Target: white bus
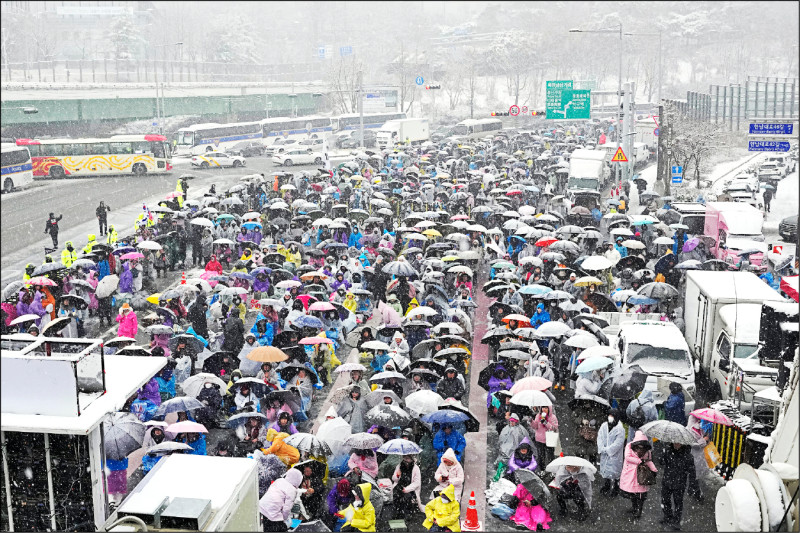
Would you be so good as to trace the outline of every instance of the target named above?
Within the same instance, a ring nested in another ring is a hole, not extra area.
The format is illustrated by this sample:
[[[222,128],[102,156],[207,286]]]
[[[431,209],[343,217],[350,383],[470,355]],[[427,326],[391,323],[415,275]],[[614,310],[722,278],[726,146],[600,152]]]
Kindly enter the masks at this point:
[[[407,115],[403,112],[387,112],[383,113],[364,113],[364,129],[372,128],[377,129],[390,120],[406,119]],[[360,117],[358,113],[351,113],[338,116],[331,118],[333,131],[342,132],[359,129],[360,125]]]
[[[452,135],[456,137],[479,138],[493,133],[499,131],[503,128],[503,122],[499,119],[467,119],[455,125],[452,130]]]
[[[293,117],[281,117],[266,119],[260,121],[264,145],[268,146],[274,143],[278,139],[292,139],[303,140],[307,138],[315,139],[329,137],[333,131],[332,119],[330,117],[315,116]]]
[[[261,122],[246,122],[225,124],[211,123],[197,124],[177,130],[177,141],[175,153],[179,155],[199,155],[211,151],[223,151],[242,141],[255,140],[260,141],[263,136]]]
[[[0,147],[0,165],[2,173],[2,191],[9,194],[13,189],[25,186],[33,181],[33,166],[29,150],[23,146],[18,146],[13,143],[3,143]]]

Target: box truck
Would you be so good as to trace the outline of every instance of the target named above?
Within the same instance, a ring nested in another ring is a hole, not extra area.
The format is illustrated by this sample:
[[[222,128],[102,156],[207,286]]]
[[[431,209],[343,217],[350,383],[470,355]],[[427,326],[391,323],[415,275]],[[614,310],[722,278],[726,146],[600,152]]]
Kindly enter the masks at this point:
[[[376,139],[378,148],[382,149],[393,146],[397,143],[417,143],[429,140],[430,136],[429,124],[427,119],[419,118],[409,118],[407,119],[398,119],[389,121],[379,128]]]
[[[785,301],[782,296],[751,272],[696,271],[687,271],[684,316],[686,341],[694,358],[701,377],[705,381],[714,397],[726,400],[730,396],[731,364],[733,359],[752,359],[747,365],[758,364],[759,333],[762,303],[767,301],[778,302]],[[772,385],[771,380],[763,383],[751,383],[751,387],[756,390]]]
[[[710,250],[716,258],[732,264],[739,263],[739,253],[754,250],[759,251],[749,256],[750,264],[760,265],[767,248],[762,232],[763,222],[763,213],[757,208],[747,204],[738,202],[707,202],[706,207],[706,212],[704,234],[714,239],[714,243]]]

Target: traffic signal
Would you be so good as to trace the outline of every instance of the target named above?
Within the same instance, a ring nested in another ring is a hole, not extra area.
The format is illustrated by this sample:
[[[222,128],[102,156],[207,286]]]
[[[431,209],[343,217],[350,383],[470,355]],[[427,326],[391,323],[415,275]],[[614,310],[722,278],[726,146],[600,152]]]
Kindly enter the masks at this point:
[[[531,111],[531,115],[534,116],[545,116],[545,111],[541,111],[533,110],[535,111]]]
[[[426,85],[425,88],[426,90],[430,90],[441,89],[441,85],[440,84],[437,84],[433,85]]]

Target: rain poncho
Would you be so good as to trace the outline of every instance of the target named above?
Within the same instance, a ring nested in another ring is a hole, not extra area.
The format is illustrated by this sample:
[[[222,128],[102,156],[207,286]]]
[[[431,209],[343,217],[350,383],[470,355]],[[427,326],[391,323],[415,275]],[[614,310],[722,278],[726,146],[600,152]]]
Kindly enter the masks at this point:
[[[270,448],[262,449],[262,453],[267,454],[273,454],[279,458],[283,463],[290,467],[300,459],[300,454],[298,450],[284,441],[289,435],[285,433],[279,433],[271,428],[267,432],[267,440],[271,442]],[[302,478],[302,474],[299,476]]]
[[[448,448],[442,456],[442,460],[437,468],[435,472],[434,477],[438,484],[436,489],[442,490],[451,484],[454,486],[456,499],[460,500],[465,476],[463,468],[452,449]],[[443,461],[447,458],[454,463],[450,466]]]
[[[526,437],[523,440],[511,456],[508,465],[508,471],[511,472],[518,469],[525,469],[533,471],[538,467],[537,462],[534,456],[533,449],[530,442]],[[527,454],[524,455],[519,452],[523,448],[527,450]]]
[[[301,484],[303,477],[302,473],[296,469],[290,469],[283,477],[276,480],[269,488],[265,494],[259,501],[259,511],[269,520],[275,522],[281,522],[287,520],[291,514],[291,510],[295,500],[297,489]]]
[[[596,442],[597,446],[597,450],[600,457],[599,474],[606,479],[618,480],[622,471],[625,442],[625,429],[622,423],[617,421],[613,428],[609,428],[609,424],[606,420],[599,429]]]
[[[430,529],[434,523],[441,528],[445,528],[455,532],[460,532],[460,506],[454,495],[455,491],[453,485],[450,485],[439,494],[442,494],[429,502],[425,507],[426,520],[422,523],[426,529]],[[447,496],[447,503],[442,499],[441,495]]]
[[[378,471],[378,465],[375,453],[371,450],[366,450],[367,453],[360,455],[356,452],[352,453],[347,464],[350,471],[357,468],[373,477],[373,478],[377,477]]]
[[[367,410],[364,399],[354,400],[348,395],[337,407],[337,414],[350,425],[353,433],[364,432],[364,424],[363,417]]]
[[[503,462],[507,464],[511,456],[523,440],[531,438],[527,430],[520,424],[515,425],[507,424],[503,429],[499,435],[498,442],[500,453],[498,457],[498,462]]]
[[[450,434],[445,433],[445,428],[450,425],[447,424],[436,433],[433,439],[433,446],[437,453],[437,464],[440,464],[443,456],[447,449],[452,449],[456,456],[459,463],[463,458],[463,453],[466,447],[466,441],[462,434],[451,427]]]
[[[370,501],[370,496],[372,487],[370,483],[360,483],[354,490],[360,494],[361,505],[356,507],[355,502],[345,509],[343,513],[346,518],[344,526],[350,526],[363,532],[372,532],[376,531],[376,513],[373,505]]]
[[[512,495],[518,498],[519,502],[510,520],[519,525],[522,525],[533,531],[537,531],[537,527],[540,523],[543,529],[550,529],[549,524],[552,520],[548,511],[543,508],[540,504],[532,505],[533,495],[520,483]]]
[[[576,473],[572,474],[568,472],[565,466],[561,466],[557,470],[554,481],[559,487],[566,481],[573,479],[578,481],[578,486],[586,502],[587,507],[591,509],[592,501],[592,481],[595,475],[585,467],[581,467]]]

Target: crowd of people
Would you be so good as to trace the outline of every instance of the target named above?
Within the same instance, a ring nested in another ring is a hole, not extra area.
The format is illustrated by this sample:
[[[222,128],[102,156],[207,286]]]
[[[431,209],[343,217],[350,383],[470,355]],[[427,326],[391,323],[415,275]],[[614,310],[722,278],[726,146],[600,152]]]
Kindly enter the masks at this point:
[[[592,509],[592,487],[598,472],[603,479],[603,497],[628,496],[633,519],[640,517],[650,484],[639,464],[656,473],[653,439],[640,429],[659,418],[650,390],[637,389],[631,397],[612,397],[602,385],[617,372],[612,364],[580,372],[589,350],[607,344],[597,312],[633,311],[680,323],[679,293],[687,263],[719,268],[708,256],[702,239],[661,223],[653,202],[644,207],[650,214],[627,215],[610,203],[599,216],[563,200],[555,144],[596,134],[589,125],[460,145],[446,141],[358,156],[332,170],[247,176],[226,191],[189,200],[187,175],[163,203],[143,210],[132,236],[118,236],[103,204],[96,211],[104,244],[91,235],[81,253],[68,241],[60,261],[28,266],[23,280],[3,291],[3,333],[84,338],[89,326],[118,323],[117,336],[103,344],[108,354],[166,358],[166,365],[124,407],[146,427],[141,468],[128,480],[128,458],[108,459],[109,492],[119,502],[132,484],[171,452],[251,458],[259,462],[260,509],[266,531],[284,531],[298,522],[320,520],[334,531],[383,531],[392,519],[436,531],[459,531],[465,493],[463,468],[469,435],[480,428],[467,400],[482,391],[469,387],[476,342],[488,345],[491,358],[479,376],[498,452],[488,495],[495,515],[531,529],[548,528],[556,512],[584,521]],[[663,408],[667,421],[689,427],[698,437],[693,445],[667,443],[662,450],[664,524],[679,529],[684,489],[701,499],[702,455],[711,428],[700,418],[684,415],[683,393],[676,382]],[[189,271],[177,286],[150,295],[169,271]],[[672,286],[675,296],[656,297],[642,290],[655,283]],[[574,424],[579,438],[568,444],[557,436],[565,423]],[[491,323],[485,336],[474,339],[476,321]],[[487,318],[474,313],[480,301],[491,302]],[[556,413],[556,404],[574,396],[567,412]]]

